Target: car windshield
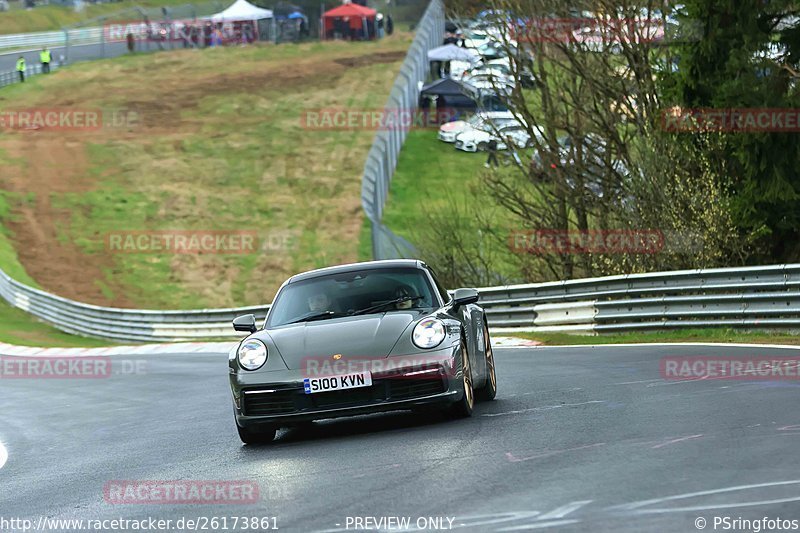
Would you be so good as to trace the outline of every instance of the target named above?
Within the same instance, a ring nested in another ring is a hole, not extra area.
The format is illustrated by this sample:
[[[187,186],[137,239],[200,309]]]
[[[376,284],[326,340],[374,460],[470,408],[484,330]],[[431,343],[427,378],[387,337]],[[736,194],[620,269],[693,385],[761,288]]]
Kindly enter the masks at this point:
[[[475,127],[480,127],[487,119],[487,117],[483,115],[473,115],[467,122],[470,126]]]
[[[386,304],[384,307],[376,308],[373,313],[381,313],[414,309],[430,309],[438,306],[432,288],[424,271],[416,268],[384,268],[382,269],[367,269],[349,272],[318,276],[287,284],[278,294],[269,313],[266,328],[272,328],[294,323],[312,320],[317,321],[362,313],[371,308]]]

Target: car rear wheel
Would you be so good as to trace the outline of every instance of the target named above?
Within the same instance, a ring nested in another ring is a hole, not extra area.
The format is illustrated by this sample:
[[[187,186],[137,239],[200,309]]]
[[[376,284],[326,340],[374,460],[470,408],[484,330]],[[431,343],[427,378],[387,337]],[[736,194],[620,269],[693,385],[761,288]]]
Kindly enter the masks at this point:
[[[485,401],[490,401],[495,399],[497,390],[495,363],[493,353],[488,327],[484,318],[484,336],[486,359],[486,366],[487,376],[485,386],[477,391],[479,399]]]
[[[453,418],[463,418],[471,416],[473,410],[475,398],[472,383],[472,375],[470,361],[466,341],[462,338],[461,344],[462,364],[462,383],[464,390],[461,400],[451,406],[449,413]]]
[[[236,427],[241,441],[245,444],[263,444],[271,442],[274,440],[276,433],[276,428],[268,427],[260,428],[257,430],[241,427],[237,423]]]

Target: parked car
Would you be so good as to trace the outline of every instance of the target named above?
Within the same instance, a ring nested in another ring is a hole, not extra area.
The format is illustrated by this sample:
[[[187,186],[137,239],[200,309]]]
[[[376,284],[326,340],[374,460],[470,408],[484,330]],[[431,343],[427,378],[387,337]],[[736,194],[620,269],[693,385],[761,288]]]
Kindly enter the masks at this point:
[[[490,129],[489,122],[500,123],[507,121],[513,121],[514,117],[512,113],[507,111],[494,111],[490,112],[484,112],[475,114],[468,121],[454,121],[443,124],[439,129],[438,139],[444,142],[455,143],[457,135],[469,129]]]
[[[607,144],[603,138],[590,134],[583,137],[578,141],[567,135],[558,138],[559,149],[558,163],[550,163],[549,168],[544,164],[543,159],[538,151],[534,152],[531,163],[532,168],[540,170],[540,176],[557,175],[563,178],[566,186],[574,192],[579,193],[579,180],[583,186],[583,194],[603,199],[607,191],[614,195],[621,195],[620,184],[616,179],[611,185],[606,180],[610,173],[622,178],[629,175],[629,171],[623,161],[616,159],[611,162],[610,169],[606,161]],[[580,166],[577,161],[579,148],[578,142],[582,153]],[[579,166],[582,174],[581,180],[576,179]]]
[[[498,70],[494,72],[487,72],[470,75],[462,78],[462,81],[465,82],[479,90],[485,92],[492,92],[502,96],[509,93],[516,87],[516,82],[513,78],[502,75]]]
[[[510,138],[514,148],[520,149],[530,147],[532,143],[531,137],[524,126],[515,121],[507,124],[502,124],[495,129],[486,130],[476,129],[471,129],[463,132],[456,136],[455,148],[467,152],[486,151],[490,141],[494,139],[497,143],[497,150],[505,150],[511,147],[506,143]]]

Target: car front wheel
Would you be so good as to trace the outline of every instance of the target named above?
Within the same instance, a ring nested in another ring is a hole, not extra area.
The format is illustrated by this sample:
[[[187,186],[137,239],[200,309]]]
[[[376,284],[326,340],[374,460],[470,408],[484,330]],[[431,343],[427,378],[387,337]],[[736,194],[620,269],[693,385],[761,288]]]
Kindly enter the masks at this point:
[[[477,391],[480,400],[488,401],[492,400],[496,397],[497,387],[495,364],[493,353],[488,327],[484,321],[484,336],[486,359],[486,370],[487,374],[485,386]]]
[[[462,378],[463,394],[461,399],[450,407],[450,415],[455,418],[460,418],[471,417],[475,400],[472,382],[472,374],[469,356],[467,349],[466,341],[462,338],[461,344],[462,364]]]

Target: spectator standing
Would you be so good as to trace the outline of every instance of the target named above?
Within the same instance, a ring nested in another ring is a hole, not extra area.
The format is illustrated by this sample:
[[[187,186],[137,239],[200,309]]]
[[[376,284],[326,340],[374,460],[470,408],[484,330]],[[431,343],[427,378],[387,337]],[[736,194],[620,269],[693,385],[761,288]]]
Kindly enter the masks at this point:
[[[135,49],[135,38],[132,32],[128,32],[126,36],[127,48],[129,52],[129,53],[133,53]]]
[[[384,37],[384,18],[383,14],[379,13],[376,16],[376,28],[377,38],[380,39]]]
[[[42,73],[50,73],[50,63],[52,58],[51,53],[47,47],[44,47],[40,54],[40,60],[42,67]]]
[[[491,166],[498,167],[497,150],[497,142],[493,137],[488,143],[487,149],[488,155],[485,167],[489,168]]]
[[[16,69],[19,76],[20,82],[25,82],[26,61],[23,56],[20,56],[16,64]]]

